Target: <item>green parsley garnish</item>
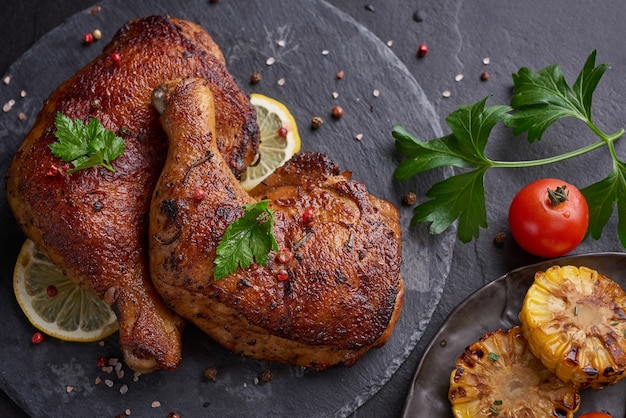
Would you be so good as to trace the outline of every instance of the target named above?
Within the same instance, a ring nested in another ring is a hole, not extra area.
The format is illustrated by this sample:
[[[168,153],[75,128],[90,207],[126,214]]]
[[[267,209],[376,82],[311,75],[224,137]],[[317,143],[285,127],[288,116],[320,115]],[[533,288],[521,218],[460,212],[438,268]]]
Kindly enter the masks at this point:
[[[400,162],[393,175],[396,179],[405,180],[425,171],[439,167],[450,166],[462,169],[461,173],[434,184],[426,195],[430,199],[415,207],[411,224],[430,222],[430,233],[440,234],[458,219],[457,236],[463,242],[468,242],[479,236],[479,228],[487,228],[487,221],[484,182],[485,173],[492,168],[528,167],[554,163],[578,156],[604,146],[608,148],[612,163],[611,171],[605,179],[581,189],[589,207],[589,234],[598,240],[617,203],[619,220],[618,234],[622,244],[626,248],[626,163],[618,159],[613,143],[624,134],[624,128],[610,135],[604,133],[593,123],[591,113],[592,95],[605,71],[609,68],[608,64],[595,65],[596,52],[592,51],[573,86],[568,85],[558,64],[549,66],[537,72],[523,68],[513,75],[514,92],[509,106],[503,105],[485,106],[489,96],[473,104],[462,106],[445,119],[453,133],[443,137],[425,141],[415,138],[401,126],[395,125],[392,133],[396,141],[396,149],[407,158]],[[492,130],[499,122],[510,128],[516,136],[526,132],[530,143],[540,140],[546,129],[556,121],[566,117],[572,117],[584,122],[601,140],[576,150],[544,159],[525,161],[494,161],[485,156],[485,149]]]
[[[102,166],[114,173],[115,169],[111,166],[111,162],[125,151],[125,142],[113,132],[103,127],[98,119],[92,118],[86,125],[78,119],[73,121],[62,113],[58,112],[55,119],[55,136],[58,140],[49,146],[54,155],[66,162],[72,162],[73,168],[67,171],[69,173],[95,166]]]
[[[492,414],[498,415],[500,412],[499,410],[494,407],[490,407],[489,410]]]
[[[268,208],[269,200],[264,200],[254,203],[243,205],[244,214],[228,226],[217,248],[217,256],[215,260],[214,280],[218,280],[234,272],[240,267],[244,269],[249,267],[253,260],[264,267],[267,263],[268,255],[271,250],[278,251],[278,245],[273,234],[274,219],[272,210]]]
[[[497,406],[501,406],[503,403],[503,401],[501,400],[494,400],[493,404]]]
[[[500,355],[496,353],[492,352],[490,352],[487,357],[490,360],[494,362],[498,360],[500,357]]]

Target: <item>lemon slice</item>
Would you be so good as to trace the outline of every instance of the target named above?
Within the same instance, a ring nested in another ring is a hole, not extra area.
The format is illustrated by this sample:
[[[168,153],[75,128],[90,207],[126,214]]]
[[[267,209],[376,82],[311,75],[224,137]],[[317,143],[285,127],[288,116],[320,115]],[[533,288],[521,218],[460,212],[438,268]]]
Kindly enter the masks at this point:
[[[250,190],[265,179],[276,169],[284,164],[292,155],[300,150],[300,138],[295,120],[285,105],[276,100],[261,94],[251,94],[250,99],[257,112],[257,122],[260,132],[260,141],[258,153],[254,161],[243,174],[241,178],[241,184],[246,190]]]
[[[115,314],[107,304],[91,293],[77,286],[71,281],[37,249],[32,241],[27,239],[21,249],[15,266],[13,280],[14,292],[18,303],[32,325],[48,335],[66,341],[88,342],[101,340],[118,330],[118,324]]]

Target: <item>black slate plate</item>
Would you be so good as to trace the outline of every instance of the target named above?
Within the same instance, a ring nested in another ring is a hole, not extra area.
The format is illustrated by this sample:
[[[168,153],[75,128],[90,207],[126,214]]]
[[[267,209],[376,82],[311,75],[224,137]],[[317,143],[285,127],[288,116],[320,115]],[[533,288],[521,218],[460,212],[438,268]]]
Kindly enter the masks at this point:
[[[223,49],[230,70],[247,92],[260,92],[287,103],[300,126],[304,149],[325,152],[354,173],[353,178],[366,182],[371,192],[400,205],[403,193],[410,189],[421,195],[426,191],[420,183],[395,183],[391,176],[396,163],[390,125],[400,123],[424,137],[441,136],[438,118],[415,80],[385,45],[348,16],[322,1],[209,2],[205,0],[185,2],[166,0],[142,3],[113,0],[103,2],[99,13],[80,12],[43,38],[9,69],[10,83],[0,85],[0,103],[16,100],[12,110],[0,113],[0,172],[5,173],[11,159],[49,93],[100,52],[105,43],[122,24],[133,17],[164,13],[196,21],[208,29]],[[388,381],[419,340],[440,298],[450,266],[454,231],[433,238],[423,229],[409,229],[410,208],[402,207],[404,274],[407,291],[403,313],[390,342],[384,348],[372,351],[352,368],[340,367],[316,374],[284,365],[267,364],[228,353],[191,326],[184,333],[183,363],[176,372],[157,372],[134,381],[131,371],[124,367],[125,376],[104,373],[95,366],[99,356],[119,357],[116,337],[108,338],[103,345],[66,343],[50,339],[35,347],[28,342],[34,330],[21,313],[13,297],[11,282],[13,264],[24,237],[16,226],[3,194],[0,198],[0,219],[2,232],[0,270],[0,335],[2,339],[0,387],[32,416],[114,416],[129,409],[133,416],[164,416],[173,410],[185,416],[338,416],[350,414]],[[82,34],[98,28],[105,34],[103,39],[89,46],[82,45]],[[203,381],[202,374],[207,366],[215,366],[219,372],[216,382]],[[273,380],[267,384],[255,384],[255,378],[266,368],[273,370]],[[309,130],[309,120],[318,114],[327,121],[316,131]],[[333,121],[329,111],[335,103],[344,107],[344,117]],[[260,71],[264,80],[255,86],[247,84],[252,71]],[[443,178],[444,172],[436,172],[424,185]],[[95,383],[97,377],[110,380],[113,387]],[[335,75],[342,69],[346,77],[339,81]],[[160,408],[152,409],[152,401],[160,401]],[[4,190],[4,177],[0,176],[0,186]],[[21,111],[27,120],[17,118]],[[276,62],[267,66],[269,57]]]
[[[566,265],[587,266],[605,274],[626,289],[626,253],[599,253],[566,257],[520,268],[512,271],[480,289],[470,296],[453,311],[428,346],[417,368],[404,408],[404,417],[410,418],[452,417],[450,404],[447,398],[450,372],[454,369],[455,361],[468,345],[474,342],[483,334],[500,328],[507,329],[519,323],[518,316],[527,290],[533,282],[535,273],[546,269],[553,265]],[[626,383],[620,383],[615,386],[606,388],[600,391],[586,390],[581,391],[581,405],[579,413],[594,411],[605,411],[615,417],[626,417]]]

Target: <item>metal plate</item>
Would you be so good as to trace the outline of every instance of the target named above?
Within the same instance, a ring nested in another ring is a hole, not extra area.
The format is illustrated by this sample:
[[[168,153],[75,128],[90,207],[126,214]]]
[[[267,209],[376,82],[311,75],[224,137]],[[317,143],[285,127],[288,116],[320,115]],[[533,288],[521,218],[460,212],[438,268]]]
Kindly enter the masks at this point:
[[[518,316],[527,290],[533,282],[535,273],[546,269],[553,265],[564,265],[587,266],[611,278],[621,286],[626,289],[626,253],[599,253],[560,258],[516,269],[485,286],[470,296],[452,312],[427,348],[417,368],[406,402],[404,412],[404,417],[453,417],[448,399],[449,379],[457,358],[462,354],[466,347],[479,339],[483,334],[500,328],[507,329],[519,323]],[[588,389],[580,391],[582,401],[579,412],[604,411],[615,417],[626,417],[626,384],[622,383],[599,391]]]

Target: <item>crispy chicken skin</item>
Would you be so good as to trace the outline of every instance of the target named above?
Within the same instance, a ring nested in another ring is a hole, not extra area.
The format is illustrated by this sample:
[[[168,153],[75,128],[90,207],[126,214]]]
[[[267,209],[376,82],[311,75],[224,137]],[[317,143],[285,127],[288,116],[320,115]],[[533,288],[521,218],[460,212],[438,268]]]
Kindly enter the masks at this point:
[[[249,194],[243,190],[229,169],[215,143],[215,121],[220,115],[209,85],[198,78],[166,83],[153,92],[156,107],[163,110],[160,120],[169,137],[169,150],[164,169],[155,189],[150,210],[150,265],[153,282],[168,305],[230,350],[259,359],[291,363],[320,370],[340,363],[351,365],[371,348],[383,345],[388,339],[400,313],[403,299],[403,283],[400,276],[401,250],[401,235],[398,210],[389,203],[371,196],[364,185],[352,180],[327,157],[316,153],[300,153]],[[213,276],[216,248],[227,226],[243,213],[242,205],[259,199],[270,199],[275,218],[274,234],[280,248],[291,252],[294,256],[284,264],[280,262],[277,253],[271,252],[266,268],[255,263],[215,282]],[[316,216],[311,223],[303,223],[302,214],[306,208],[313,208]],[[277,277],[281,270],[287,271],[288,279],[280,282]],[[197,199],[197,189],[206,192],[203,199]]]
[[[240,174],[254,157],[258,143],[258,130],[254,108],[224,66],[224,59],[218,47],[204,30],[193,23],[165,16],[153,16],[130,21],[121,28],[100,56],[59,87],[46,101],[33,127],[15,156],[7,176],[8,201],[21,228],[68,277],[96,294],[112,306],[120,324],[119,340],[127,364],[135,370],[145,373],[157,369],[176,369],[181,359],[181,333],[184,321],[165,305],[155,290],[149,277],[147,246],[148,212],[151,195],[164,163],[167,149],[167,138],[158,121],[158,113],[151,104],[151,93],[154,87],[169,79],[194,75],[206,79],[214,92],[216,105],[220,108],[220,122],[216,128],[216,141],[231,171]],[[126,152],[113,162],[114,174],[100,168],[92,168],[67,175],[62,171],[70,166],[54,157],[47,145],[54,142],[54,121],[57,111],[86,122],[97,117],[104,126],[125,139]],[[119,61],[112,58],[113,53],[119,54]]]

